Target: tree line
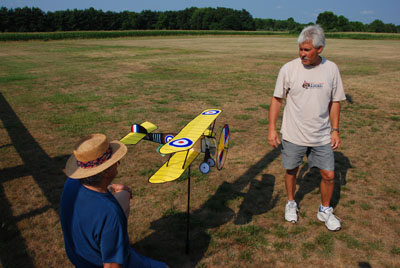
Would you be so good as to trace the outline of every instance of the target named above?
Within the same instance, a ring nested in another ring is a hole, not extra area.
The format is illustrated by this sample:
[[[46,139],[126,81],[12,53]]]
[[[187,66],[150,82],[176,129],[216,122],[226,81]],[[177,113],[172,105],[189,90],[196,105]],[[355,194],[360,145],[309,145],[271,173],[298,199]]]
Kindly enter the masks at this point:
[[[77,9],[51,12],[43,12],[40,8],[30,7],[10,9],[0,7],[0,32],[39,32],[72,31],[127,30],[221,30],[254,31],[258,30],[300,32],[305,25],[295,22],[293,18],[282,20],[254,18],[245,10],[236,10],[228,8],[199,8],[193,7],[178,11],[155,11],[145,10],[139,13],[128,11],[117,12],[97,10],[93,8],[82,10]],[[338,16],[328,11],[319,14],[316,23],[321,25],[325,31],[332,32],[379,32],[400,33],[400,25],[386,24],[379,20],[375,20],[370,24],[364,24],[360,22],[352,22],[343,16]]]

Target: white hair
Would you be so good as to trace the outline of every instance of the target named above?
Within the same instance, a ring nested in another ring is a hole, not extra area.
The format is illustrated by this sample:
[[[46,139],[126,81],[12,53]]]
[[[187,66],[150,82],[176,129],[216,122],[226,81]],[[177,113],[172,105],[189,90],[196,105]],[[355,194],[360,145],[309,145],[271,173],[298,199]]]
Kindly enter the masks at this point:
[[[325,37],[323,29],[319,25],[315,24],[316,25],[311,25],[304,28],[300,34],[298,38],[298,44],[301,44],[310,40],[312,40],[312,43],[315,48],[324,47],[325,47]]]

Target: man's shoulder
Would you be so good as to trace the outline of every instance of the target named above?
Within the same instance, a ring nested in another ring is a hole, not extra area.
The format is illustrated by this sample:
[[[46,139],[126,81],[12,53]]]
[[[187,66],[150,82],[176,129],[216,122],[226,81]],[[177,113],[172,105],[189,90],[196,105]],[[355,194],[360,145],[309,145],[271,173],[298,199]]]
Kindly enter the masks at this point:
[[[336,68],[338,68],[336,63],[332,61],[325,58],[322,58],[322,62],[321,62],[323,66],[330,68],[338,69]]]
[[[281,72],[284,72],[288,74],[292,73],[295,70],[299,68],[302,68],[302,66],[300,58],[296,58],[290,61],[285,63],[281,68]]]
[[[290,61],[285,63],[283,66],[283,67],[288,68],[294,67],[296,66],[300,66],[301,62],[300,58],[298,58],[300,57],[296,58]]]

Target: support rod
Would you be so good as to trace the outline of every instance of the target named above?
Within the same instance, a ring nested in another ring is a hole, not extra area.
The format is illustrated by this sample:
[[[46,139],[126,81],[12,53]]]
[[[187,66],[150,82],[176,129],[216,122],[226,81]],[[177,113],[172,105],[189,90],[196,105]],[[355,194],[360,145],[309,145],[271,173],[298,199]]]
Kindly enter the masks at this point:
[[[186,254],[189,254],[189,245],[190,239],[189,239],[190,221],[190,173],[191,173],[190,169],[191,165],[189,165],[188,170],[188,185],[187,196],[188,194],[187,203],[187,227],[186,244]]]

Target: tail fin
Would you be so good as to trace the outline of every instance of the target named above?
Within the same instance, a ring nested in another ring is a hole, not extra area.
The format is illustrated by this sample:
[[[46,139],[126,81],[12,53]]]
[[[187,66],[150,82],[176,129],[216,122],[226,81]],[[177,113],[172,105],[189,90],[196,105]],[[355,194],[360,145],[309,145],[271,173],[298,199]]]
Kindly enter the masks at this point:
[[[146,128],[138,124],[133,124],[131,127],[131,132],[133,133],[137,133],[148,134],[148,132]]]

